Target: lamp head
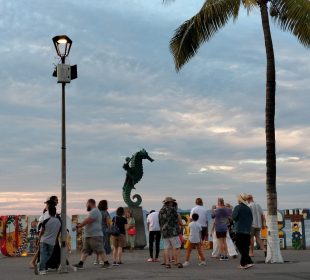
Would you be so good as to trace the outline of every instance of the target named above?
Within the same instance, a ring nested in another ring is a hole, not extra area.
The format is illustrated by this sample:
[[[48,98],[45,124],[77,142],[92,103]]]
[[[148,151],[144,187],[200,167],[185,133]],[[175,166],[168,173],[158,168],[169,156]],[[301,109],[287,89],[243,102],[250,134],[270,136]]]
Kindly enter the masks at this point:
[[[54,37],[53,38],[53,42],[57,53],[59,57],[63,58],[68,56],[72,45],[72,41],[68,36],[64,35],[59,35]]]

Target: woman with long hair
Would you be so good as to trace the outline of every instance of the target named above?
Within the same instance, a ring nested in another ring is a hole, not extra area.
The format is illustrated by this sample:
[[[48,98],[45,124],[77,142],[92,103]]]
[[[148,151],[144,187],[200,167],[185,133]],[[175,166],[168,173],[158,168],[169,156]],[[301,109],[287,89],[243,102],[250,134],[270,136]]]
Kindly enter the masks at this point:
[[[128,228],[126,234],[127,242],[128,246],[129,244],[130,252],[134,252],[133,251],[135,247],[136,230],[135,223],[135,219],[134,219],[132,210],[127,210],[126,213],[127,222],[127,226]]]
[[[103,244],[106,255],[108,255],[111,253],[110,238],[109,233],[109,229],[111,222],[110,213],[109,215],[108,208],[108,201],[106,200],[101,200],[97,206],[100,211],[102,215],[102,224],[103,240]],[[101,264],[103,263],[100,263],[98,258],[96,258],[96,259],[94,262],[95,265]]]
[[[116,211],[116,215],[112,220],[112,225],[118,229],[118,233],[111,236],[111,240],[113,248],[113,266],[118,266],[122,264],[122,258],[123,248],[125,247],[126,243],[126,238],[127,220],[124,216],[125,211],[123,207],[119,207]]]

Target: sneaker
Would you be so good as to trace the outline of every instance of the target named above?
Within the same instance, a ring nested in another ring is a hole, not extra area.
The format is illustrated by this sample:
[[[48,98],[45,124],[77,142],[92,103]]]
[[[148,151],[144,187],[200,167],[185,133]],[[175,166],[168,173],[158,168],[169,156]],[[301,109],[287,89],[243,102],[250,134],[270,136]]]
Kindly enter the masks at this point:
[[[183,264],[183,267],[185,267],[189,266],[190,263],[187,261],[186,260]]]
[[[227,261],[230,259],[226,256],[221,256],[219,260],[222,261]]]
[[[79,264],[74,264],[73,267],[77,267],[76,268],[81,270],[84,269],[83,264],[77,263]]]
[[[159,258],[155,258],[154,261],[155,262],[160,262],[160,259]]]
[[[57,268],[49,268],[48,267],[47,272],[57,271]]]
[[[40,272],[39,270],[39,275],[46,275],[47,274],[46,270],[41,270]]]
[[[253,267],[255,265],[253,264],[247,264],[246,267],[249,268]]]
[[[106,263],[103,263],[101,267],[104,269],[108,269],[112,267],[111,266],[109,262],[104,262]]]
[[[113,262],[112,266],[118,266],[120,265],[116,262]]]
[[[206,266],[206,262],[204,261],[202,261],[197,264],[200,266]]]
[[[247,269],[248,268],[247,265],[243,266],[241,265],[237,268],[242,269]]]
[[[39,268],[37,263],[34,268],[34,272],[36,276],[37,275],[39,274]]]
[[[99,265],[99,263],[96,259],[93,264],[95,265]]]
[[[147,258],[147,262],[154,262],[153,258],[149,258],[148,260]]]

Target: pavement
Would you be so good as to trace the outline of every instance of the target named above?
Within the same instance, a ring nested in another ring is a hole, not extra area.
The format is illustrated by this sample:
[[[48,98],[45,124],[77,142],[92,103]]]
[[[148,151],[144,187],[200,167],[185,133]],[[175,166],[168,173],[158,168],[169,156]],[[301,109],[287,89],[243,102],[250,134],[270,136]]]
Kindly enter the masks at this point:
[[[310,280],[310,250],[295,251],[291,250],[286,250],[282,251],[285,264],[264,264],[263,251],[257,251],[254,259],[255,265],[252,269],[242,270],[238,269],[239,263],[239,259],[231,259],[225,262],[210,258],[211,251],[206,251],[207,262],[207,266],[201,267],[198,266],[197,256],[195,251],[192,252],[190,266],[182,269],[174,267],[167,269],[158,263],[147,263],[148,254],[148,250],[138,250],[131,253],[125,251],[123,260],[124,264],[119,267],[114,267],[110,269],[104,269],[93,265],[94,256],[92,256],[87,259],[84,270],[79,270],[75,272],[71,269],[65,274],[60,274],[55,271],[50,272],[45,276],[36,276],[31,268],[29,270],[29,263],[32,257],[0,258],[0,280],[12,280],[53,279],[92,280],[107,279],[168,279],[193,279],[197,280],[201,279],[206,280],[239,279],[237,280],[249,279],[254,280],[258,279],[269,280],[298,280],[296,279]],[[78,254],[74,253],[69,256],[70,263],[77,263],[79,258]],[[186,252],[182,249],[182,261]]]

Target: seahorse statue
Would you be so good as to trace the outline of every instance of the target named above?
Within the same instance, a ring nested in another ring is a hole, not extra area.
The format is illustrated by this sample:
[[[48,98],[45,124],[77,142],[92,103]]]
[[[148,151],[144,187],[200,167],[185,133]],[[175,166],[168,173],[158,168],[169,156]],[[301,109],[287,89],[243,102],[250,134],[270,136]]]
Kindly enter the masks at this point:
[[[142,204],[142,199],[140,195],[135,193],[131,199],[131,191],[136,188],[135,187],[135,183],[136,184],[142,179],[143,175],[143,165],[142,163],[143,159],[147,159],[152,162],[154,161],[148,154],[145,149],[142,149],[142,150],[134,154],[131,158],[127,157],[126,160],[125,165],[124,163],[123,168],[127,171],[126,176],[125,182],[123,188],[123,198],[126,204],[130,207],[138,207]]]

